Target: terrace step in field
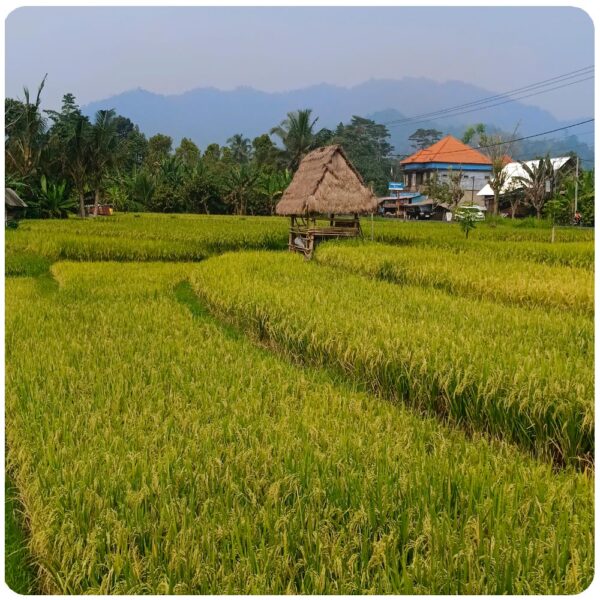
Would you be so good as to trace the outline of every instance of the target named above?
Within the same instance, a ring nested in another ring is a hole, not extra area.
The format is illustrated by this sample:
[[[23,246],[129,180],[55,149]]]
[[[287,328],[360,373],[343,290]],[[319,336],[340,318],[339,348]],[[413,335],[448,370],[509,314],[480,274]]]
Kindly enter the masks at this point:
[[[331,243],[320,246],[315,258],[321,264],[401,284],[437,288],[456,295],[528,307],[545,307],[594,316],[594,281],[593,272],[588,270],[561,266],[553,266],[520,260],[485,258],[475,256],[471,253],[457,253],[444,249],[364,243],[354,244],[340,244]]]
[[[91,221],[75,219],[48,221],[27,221],[22,223],[18,230],[6,232],[6,250],[9,266],[12,261],[18,263],[18,256],[24,253],[41,257],[51,261],[64,260],[100,261],[104,260],[127,261],[198,261],[214,254],[241,249],[283,249],[287,247],[287,224],[285,220],[275,218],[187,215],[160,215],[144,213],[115,215],[109,218],[97,218]]]
[[[213,306],[230,285],[232,302],[218,301],[231,312],[244,300],[249,321],[255,321],[260,307],[270,333],[275,334],[276,314],[306,317],[291,306],[324,306],[319,318],[326,320],[332,295],[354,281],[324,268],[295,261],[294,257],[253,254],[207,261],[206,265],[58,263],[51,269],[59,285],[43,290],[32,277],[7,279],[6,345],[7,367],[6,406],[8,461],[31,528],[30,548],[43,577],[43,591],[69,593],[578,593],[589,585],[593,572],[593,479],[568,467],[558,472],[510,445],[444,426],[436,418],[420,417],[403,407],[331,382],[327,373],[295,367],[230,332],[177,300],[173,289],[192,272],[196,289],[211,285]],[[339,305],[338,314],[365,329],[365,349],[377,344],[376,331],[366,325],[358,304],[367,302],[362,295]],[[314,279],[313,301],[295,294],[294,279],[309,272]],[[242,290],[253,291],[255,280],[264,286],[264,292],[251,307]],[[383,292],[386,285],[368,282],[366,292]],[[306,335],[322,334],[314,322]],[[280,284],[288,292],[274,294]]]
[[[194,268],[191,278],[195,291],[216,313],[305,362],[333,367],[370,389],[404,401],[415,408],[440,414],[468,428],[500,435],[559,462],[587,463],[593,454],[594,422],[593,397],[593,321],[557,311],[516,308],[449,295],[440,291],[371,280],[331,268],[306,263],[291,255],[258,252],[230,254],[208,260]]]

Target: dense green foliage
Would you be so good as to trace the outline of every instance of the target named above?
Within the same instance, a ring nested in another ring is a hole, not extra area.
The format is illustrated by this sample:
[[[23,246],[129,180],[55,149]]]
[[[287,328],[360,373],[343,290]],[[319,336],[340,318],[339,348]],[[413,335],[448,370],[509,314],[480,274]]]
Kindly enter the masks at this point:
[[[366,347],[374,347],[381,309],[365,317],[376,294],[395,313],[416,311],[394,285],[373,283],[303,262],[298,257],[264,253],[214,258],[202,265],[171,264],[63,263],[52,266],[55,279],[7,278],[6,381],[7,458],[31,529],[30,548],[43,576],[42,590],[61,593],[514,593],[578,593],[590,584],[593,572],[593,479],[568,467],[559,472],[507,444],[446,427],[436,420],[331,381],[331,373],[295,368],[206,317],[182,281],[192,275],[198,292],[239,313],[239,321],[256,322],[260,305],[264,328],[272,334],[285,318],[290,323],[306,318],[306,335],[321,340],[321,321],[343,341],[350,321],[363,332]],[[529,340],[535,350],[552,332],[560,335],[552,341],[570,356],[570,347],[558,325],[532,311],[531,319],[539,340]],[[327,349],[335,362],[336,340]],[[443,296],[427,293],[434,303]],[[414,351],[420,345],[412,332]],[[436,306],[423,307],[435,315]]]
[[[331,143],[342,145],[367,183],[383,194],[387,187],[387,176],[393,163],[387,127],[357,116],[347,125],[340,124],[335,132],[315,129],[318,117],[312,116],[310,109],[289,112],[281,124],[271,129],[270,134],[279,137],[282,147],[277,147],[266,132],[250,141],[241,133],[232,134],[224,147],[212,143],[202,152],[191,139],[184,137],[174,149],[172,137],[159,133],[148,139],[133,122],[111,110],[99,111],[92,120],[83,114],[73,94],[66,94],[60,111],[41,111],[42,84],[34,100],[26,90],[24,101],[6,99],[7,134],[5,139],[7,186],[15,188],[29,206],[28,217],[61,218],[76,209],[80,216],[96,213],[98,204],[109,203],[118,211],[258,215],[272,214],[275,204],[289,183],[302,158],[312,149]]]
[[[557,192],[544,206],[543,210],[548,219],[557,224],[568,225],[572,224],[574,219],[576,190],[577,187],[577,210],[581,216],[581,225],[588,226],[594,226],[594,210],[595,195],[594,186],[594,170],[589,171],[581,171],[577,179],[574,174],[564,178],[560,182]]]
[[[339,123],[335,130],[317,127],[318,117],[308,108],[289,112],[280,124],[251,140],[242,133],[234,133],[223,147],[213,142],[202,152],[191,139],[184,136],[174,150],[171,136],[160,133],[148,138],[129,119],[110,110],[99,110],[92,120],[82,113],[73,93],[64,94],[61,111],[41,110],[41,96],[45,78],[33,99],[25,88],[23,100],[6,99],[5,186],[14,188],[29,205],[29,217],[63,218],[77,206],[80,217],[97,213],[100,203],[109,203],[118,211],[259,215],[273,214],[274,204],[280,198],[304,156],[313,149],[330,144],[340,144],[368,186],[381,197],[387,194],[389,179],[401,176],[387,126],[356,115],[347,123]],[[500,200],[514,217],[517,205],[525,206],[539,218],[543,215],[555,223],[571,225],[575,212],[575,174],[554,174],[548,156],[532,167],[524,166],[528,177],[522,179],[519,189],[499,197],[505,178],[503,171],[506,155],[513,151],[512,139],[500,133],[488,135],[483,124],[466,128],[463,139],[470,144],[476,140],[492,161],[491,187],[495,190],[491,215],[498,215]],[[434,176],[422,190],[436,203],[447,203],[454,211],[464,196],[461,172],[458,168],[446,182]],[[594,172],[580,169],[577,184],[581,191],[577,205],[583,225],[594,225]],[[408,138],[420,149],[443,135],[437,130],[420,128]],[[270,136],[279,138],[280,146],[275,145]]]
[[[567,312],[514,308],[490,302],[476,301],[435,290],[371,280],[322,266],[307,263],[290,254],[238,253],[204,261],[192,278],[195,290],[215,311],[290,354],[314,364],[331,366],[373,391],[406,401],[411,406],[444,415],[459,423],[505,437],[561,462],[588,461],[593,451],[594,423],[593,380],[593,321]]]
[[[431,128],[428,129],[424,128],[419,128],[409,136],[408,139],[415,150],[419,150],[424,149],[432,145],[441,139],[443,135],[441,131]]]

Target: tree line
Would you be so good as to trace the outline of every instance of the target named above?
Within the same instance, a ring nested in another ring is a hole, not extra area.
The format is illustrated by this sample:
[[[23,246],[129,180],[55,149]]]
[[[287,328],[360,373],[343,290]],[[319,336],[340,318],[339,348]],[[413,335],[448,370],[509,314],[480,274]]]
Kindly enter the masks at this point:
[[[333,130],[317,127],[318,120],[309,108],[290,112],[280,124],[251,140],[240,133],[231,136],[223,146],[213,143],[202,149],[185,136],[176,148],[170,136],[161,133],[148,137],[130,119],[111,110],[99,110],[92,119],[84,115],[73,94],[64,94],[60,110],[41,110],[41,100],[45,78],[33,98],[25,87],[23,100],[7,98],[5,102],[5,142],[6,186],[15,189],[31,208],[28,215],[58,219],[74,212],[84,215],[97,212],[99,204],[108,203],[122,211],[184,212],[214,214],[273,214],[275,206],[304,156],[316,147],[340,143],[367,184],[378,194],[385,193],[393,163],[387,127],[355,115],[348,124],[341,123]]]

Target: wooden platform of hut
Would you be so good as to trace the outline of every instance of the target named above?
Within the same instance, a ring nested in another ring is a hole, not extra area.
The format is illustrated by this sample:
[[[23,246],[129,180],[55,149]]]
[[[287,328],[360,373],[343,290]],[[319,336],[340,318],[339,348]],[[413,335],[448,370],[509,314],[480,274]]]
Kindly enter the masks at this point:
[[[276,214],[290,217],[289,246],[290,251],[303,253],[307,258],[311,257],[319,242],[329,239],[361,236],[360,214],[373,214],[377,209],[377,200],[371,190],[365,186],[362,179],[339,145],[332,145],[314,150],[303,159],[293,179],[276,208]]]

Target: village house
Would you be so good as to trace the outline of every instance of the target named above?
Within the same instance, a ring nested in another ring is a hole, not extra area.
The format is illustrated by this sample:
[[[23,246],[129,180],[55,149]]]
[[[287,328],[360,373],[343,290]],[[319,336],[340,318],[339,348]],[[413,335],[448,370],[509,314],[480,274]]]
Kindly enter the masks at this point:
[[[528,178],[527,173],[523,167],[521,162],[510,162],[504,166],[503,172],[505,180],[499,195],[499,207],[500,211],[507,215],[510,208],[509,196],[522,193],[523,183],[520,178]],[[555,175],[559,173],[564,174],[575,167],[575,159],[572,157],[557,157],[550,159]],[[489,182],[480,189],[477,195],[480,199],[480,203],[484,202],[487,207],[491,207],[493,203],[494,193]],[[531,209],[521,204],[516,210],[515,216],[525,216],[531,212]],[[538,164],[539,160],[524,161],[528,167],[532,168]]]
[[[478,204],[482,202],[476,192],[488,183],[492,172],[492,162],[487,156],[460,141],[452,136],[446,136],[431,146],[420,150],[399,162],[402,168],[404,189],[405,194],[416,193],[420,194],[426,190],[426,186],[435,173],[441,182],[448,181],[451,174],[461,173],[461,186],[464,191],[462,202]],[[427,201],[421,197],[415,200],[424,206]],[[409,199],[408,205],[413,204]]]

